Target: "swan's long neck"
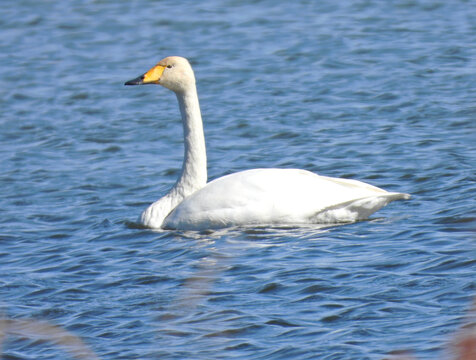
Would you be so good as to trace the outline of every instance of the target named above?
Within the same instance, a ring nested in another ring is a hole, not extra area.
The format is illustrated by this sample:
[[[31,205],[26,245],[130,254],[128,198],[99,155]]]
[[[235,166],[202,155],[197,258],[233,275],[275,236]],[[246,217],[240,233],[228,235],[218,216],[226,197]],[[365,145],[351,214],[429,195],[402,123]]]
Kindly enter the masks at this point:
[[[181,175],[171,190],[163,197],[149,206],[141,215],[141,222],[145,225],[155,228],[159,228],[169,213],[185,198],[206,185],[207,179],[207,166],[205,140],[197,92],[195,86],[181,93],[176,93],[180,108],[183,123],[184,137],[184,158]]]
[[[180,108],[182,118],[184,135],[184,158],[181,175],[174,187],[172,191],[176,190],[178,194],[185,197],[206,185],[207,179],[207,166],[206,151],[203,127],[197,92],[195,86],[182,93],[176,93]]]

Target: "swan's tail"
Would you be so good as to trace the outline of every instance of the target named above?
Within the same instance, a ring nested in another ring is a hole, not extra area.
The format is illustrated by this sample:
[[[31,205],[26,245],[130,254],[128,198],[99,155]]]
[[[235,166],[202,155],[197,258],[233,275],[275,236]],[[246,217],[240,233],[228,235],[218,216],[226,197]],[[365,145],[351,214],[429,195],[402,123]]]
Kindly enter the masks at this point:
[[[410,199],[411,195],[404,193],[387,193],[379,195],[356,199],[335,205],[324,209],[313,215],[311,219],[313,223],[325,224],[353,222],[367,219],[370,215],[391,202],[397,200],[405,200]]]

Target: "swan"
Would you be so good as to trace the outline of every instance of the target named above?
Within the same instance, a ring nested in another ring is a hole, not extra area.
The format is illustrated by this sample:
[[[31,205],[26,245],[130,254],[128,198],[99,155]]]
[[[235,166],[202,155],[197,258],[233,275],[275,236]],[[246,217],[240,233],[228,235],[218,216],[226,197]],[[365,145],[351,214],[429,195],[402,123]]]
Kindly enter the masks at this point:
[[[141,215],[139,221],[146,227],[154,229],[203,230],[237,226],[251,226],[346,223],[366,219],[373,213],[394,200],[407,199],[411,196],[403,193],[390,192],[356,180],[326,177],[305,170],[295,169],[262,168],[243,171],[224,176],[207,183],[207,163],[204,133],[194,73],[187,59],[175,55],[163,59],[141,76],[126,82],[125,85],[159,84],[175,93],[177,98],[183,123],[184,141],[184,159],[181,174],[174,186],[167,194],[150,205]]]

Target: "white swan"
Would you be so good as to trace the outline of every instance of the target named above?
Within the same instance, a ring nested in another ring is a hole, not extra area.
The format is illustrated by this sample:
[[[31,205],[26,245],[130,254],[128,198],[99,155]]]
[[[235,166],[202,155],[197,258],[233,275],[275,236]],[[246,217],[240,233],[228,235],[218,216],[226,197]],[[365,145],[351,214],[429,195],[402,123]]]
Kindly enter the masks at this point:
[[[152,228],[198,230],[245,225],[255,225],[329,223],[351,222],[364,219],[393,200],[410,198],[408,194],[389,192],[355,180],[342,179],[319,176],[308,171],[296,169],[256,169],[244,171],[221,177],[207,184],[207,167],[204,134],[193,70],[185,58],[174,56],[165,58],[143,75],[124,84],[127,85],[159,84],[175,92],[180,108],[184,131],[185,155],[181,175],[171,190],[163,197],[149,206],[142,214],[140,220],[143,225]]]

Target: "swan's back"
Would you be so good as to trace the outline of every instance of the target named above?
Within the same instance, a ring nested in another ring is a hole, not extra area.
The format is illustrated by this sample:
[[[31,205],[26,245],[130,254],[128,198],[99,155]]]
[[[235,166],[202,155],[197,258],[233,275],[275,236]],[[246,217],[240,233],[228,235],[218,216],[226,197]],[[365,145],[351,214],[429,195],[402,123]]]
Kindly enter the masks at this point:
[[[216,179],[188,197],[174,209],[164,222],[165,228],[196,229],[219,228],[228,226],[247,225],[321,223],[349,222],[367,218],[372,213],[394,200],[408,198],[408,194],[392,193],[355,180],[341,179],[319,176],[308,171],[295,169],[253,169],[232,174]]]

